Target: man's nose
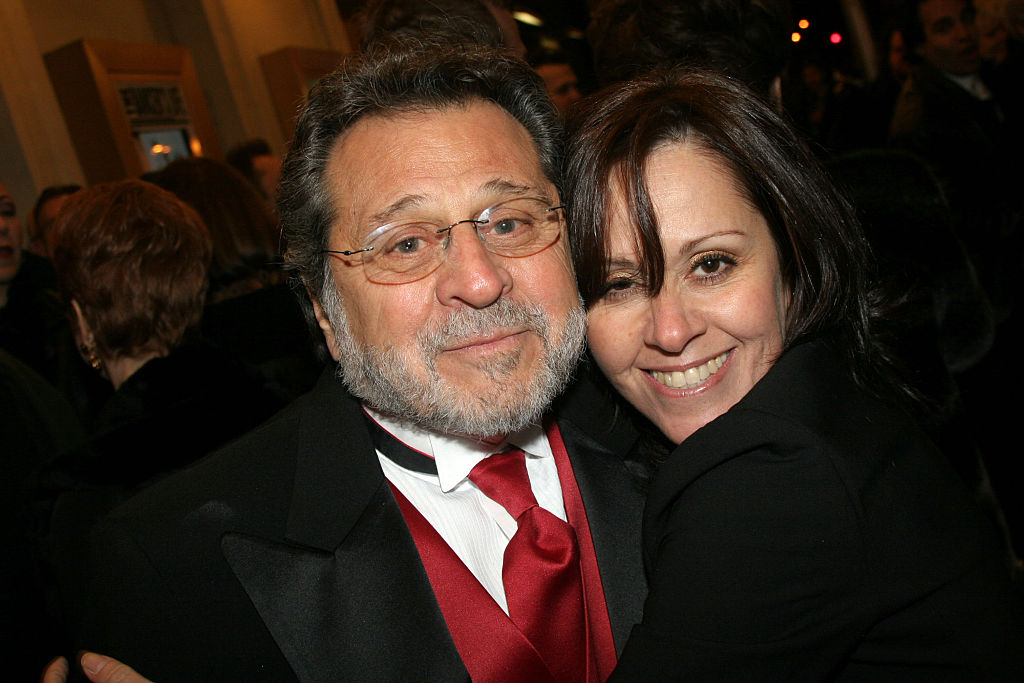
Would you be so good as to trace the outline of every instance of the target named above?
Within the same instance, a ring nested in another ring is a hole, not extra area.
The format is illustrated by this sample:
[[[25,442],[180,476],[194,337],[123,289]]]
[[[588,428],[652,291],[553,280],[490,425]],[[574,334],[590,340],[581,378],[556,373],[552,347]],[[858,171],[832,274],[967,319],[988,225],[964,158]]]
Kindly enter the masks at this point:
[[[682,352],[692,339],[704,333],[707,329],[706,317],[697,306],[690,305],[677,293],[664,288],[657,295],[651,298],[648,304],[649,309],[647,322],[645,326],[645,343],[671,354]]]
[[[511,290],[513,284],[511,276],[502,263],[500,258],[487,250],[476,230],[476,224],[471,221],[463,221],[450,227],[448,244],[436,286],[437,297],[445,306],[461,303],[477,308],[483,308],[492,304]]]

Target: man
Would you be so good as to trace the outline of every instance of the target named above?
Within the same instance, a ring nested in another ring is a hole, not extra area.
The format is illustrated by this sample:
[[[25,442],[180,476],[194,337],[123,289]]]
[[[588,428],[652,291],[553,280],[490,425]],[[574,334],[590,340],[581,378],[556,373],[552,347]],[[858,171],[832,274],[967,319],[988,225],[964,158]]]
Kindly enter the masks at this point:
[[[361,46],[364,50],[380,41],[398,38],[426,39],[435,42],[455,43],[503,48],[520,57],[525,57],[526,49],[513,14],[511,0],[433,0],[426,2],[419,0],[368,0],[360,12]]]
[[[927,162],[942,183],[957,221],[957,228],[997,309],[1006,307],[1005,280],[1007,276],[992,258],[992,253],[1006,253],[1008,245],[1002,244],[1008,229],[1008,217],[1020,212],[1019,192],[1013,187],[1015,178],[1009,170],[1015,162],[1021,139],[982,76],[974,9],[968,0],[915,0],[910,2],[901,29],[909,57],[917,63],[899,95],[889,130],[893,143],[918,155]]]
[[[892,141],[922,158],[936,174],[948,199],[957,236],[962,242],[990,302],[995,324],[995,337],[985,356],[956,378],[992,487],[1000,501],[1018,556],[1024,546],[1024,511],[1018,493],[1021,483],[1015,459],[1007,456],[1004,444],[1012,435],[1017,406],[993,394],[992,385],[1012,383],[1021,377],[1016,331],[1021,325],[1021,268],[1024,261],[1024,236],[1021,232],[1024,203],[1019,185],[1022,139],[1020,123],[988,87],[979,52],[974,7],[966,0],[915,0],[901,28],[909,54],[919,61],[901,92],[891,124]]]
[[[282,163],[280,158],[273,154],[268,143],[263,138],[255,138],[246,141],[231,149],[226,156],[226,162],[245,176],[259,191],[262,196],[269,202],[273,204],[277,186],[280,180]]]
[[[31,252],[48,259],[52,259],[52,254],[47,244],[47,237],[53,225],[59,217],[64,206],[73,194],[82,188],[78,184],[48,185],[39,195],[31,211],[32,223],[31,238],[26,246]]]
[[[680,2],[676,0],[601,0],[595,2],[587,32],[588,41],[592,48],[595,71],[603,85],[631,79],[655,68],[685,64],[721,71],[741,81],[780,107],[782,102],[781,81],[788,57],[788,21],[783,3],[760,0],[717,0],[701,2]]]
[[[22,230],[15,203],[11,195],[4,184],[0,181],[0,310],[6,306],[8,299],[8,294],[12,284],[20,269],[22,254]]]
[[[5,184],[0,180],[0,347],[15,356],[54,385],[64,389],[62,359],[65,319],[55,292],[56,288],[55,274],[49,261],[23,248],[24,234],[14,201]]]
[[[530,59],[534,69],[544,81],[547,93],[563,118],[567,116],[572,105],[581,98],[578,78],[569,60],[568,56],[560,52],[544,52],[535,57]]]
[[[578,402],[580,421],[569,417],[578,394],[542,430],[541,417],[564,386],[581,350],[584,319],[575,290],[557,192],[558,123],[538,77],[520,60],[494,52],[426,46],[371,55],[349,63],[312,90],[284,167],[278,209],[287,234],[288,261],[311,297],[310,313],[338,366],[308,394],[266,425],[192,469],[157,485],[114,513],[98,529],[77,639],[80,646],[117,657],[154,680],[598,680],[607,676],[631,625],[638,620],[644,591],[637,544],[642,496],[623,456],[635,443],[631,432],[615,429],[613,416]],[[545,583],[530,569],[518,574],[520,535],[528,513],[571,529],[577,541],[564,557],[583,600],[534,601],[522,622],[521,596]],[[480,467],[514,445],[540,507],[512,516],[500,499],[513,477],[479,478]],[[533,626],[558,623],[586,604],[559,646],[535,637]],[[608,448],[587,436],[598,433]]]

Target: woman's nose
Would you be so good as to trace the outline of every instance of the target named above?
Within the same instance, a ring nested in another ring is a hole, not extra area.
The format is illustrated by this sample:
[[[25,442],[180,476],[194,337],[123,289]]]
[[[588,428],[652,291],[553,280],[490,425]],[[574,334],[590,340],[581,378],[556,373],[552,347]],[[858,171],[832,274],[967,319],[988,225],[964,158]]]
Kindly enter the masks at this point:
[[[707,330],[705,317],[696,306],[690,305],[677,293],[664,289],[649,301],[649,319],[645,342],[668,353],[680,353],[692,339]]]

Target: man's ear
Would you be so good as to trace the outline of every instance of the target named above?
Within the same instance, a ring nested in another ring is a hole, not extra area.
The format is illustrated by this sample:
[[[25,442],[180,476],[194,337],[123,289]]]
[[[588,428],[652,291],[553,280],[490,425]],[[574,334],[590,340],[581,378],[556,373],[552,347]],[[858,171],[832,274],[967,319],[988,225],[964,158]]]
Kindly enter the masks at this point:
[[[315,317],[324,336],[328,350],[334,360],[339,362],[340,358],[335,345],[336,338],[334,330],[332,325],[322,306],[316,297],[310,295],[310,299],[313,307]]]

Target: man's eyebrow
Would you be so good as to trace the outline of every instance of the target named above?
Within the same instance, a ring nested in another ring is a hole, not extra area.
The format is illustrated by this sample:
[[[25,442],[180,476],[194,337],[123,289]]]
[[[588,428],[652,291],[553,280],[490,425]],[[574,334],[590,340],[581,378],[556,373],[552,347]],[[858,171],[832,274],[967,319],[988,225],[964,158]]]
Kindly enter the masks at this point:
[[[548,192],[532,185],[526,185],[501,178],[488,181],[481,187],[482,191],[489,194],[505,196],[512,195],[516,196],[535,195],[547,201],[553,201]],[[391,222],[397,215],[426,203],[427,199],[424,195],[405,195],[396,200],[380,211],[369,217],[367,227],[376,228]]]
[[[427,199],[422,195],[405,195],[387,206],[381,211],[375,214],[368,219],[371,227],[376,228],[391,221],[394,216],[407,210],[421,205]]]
[[[522,196],[526,195],[537,196],[542,199],[553,202],[553,198],[549,196],[549,192],[536,186],[530,185],[525,185],[504,179],[493,179],[484,184],[483,188],[486,192],[498,195],[511,195]]]

